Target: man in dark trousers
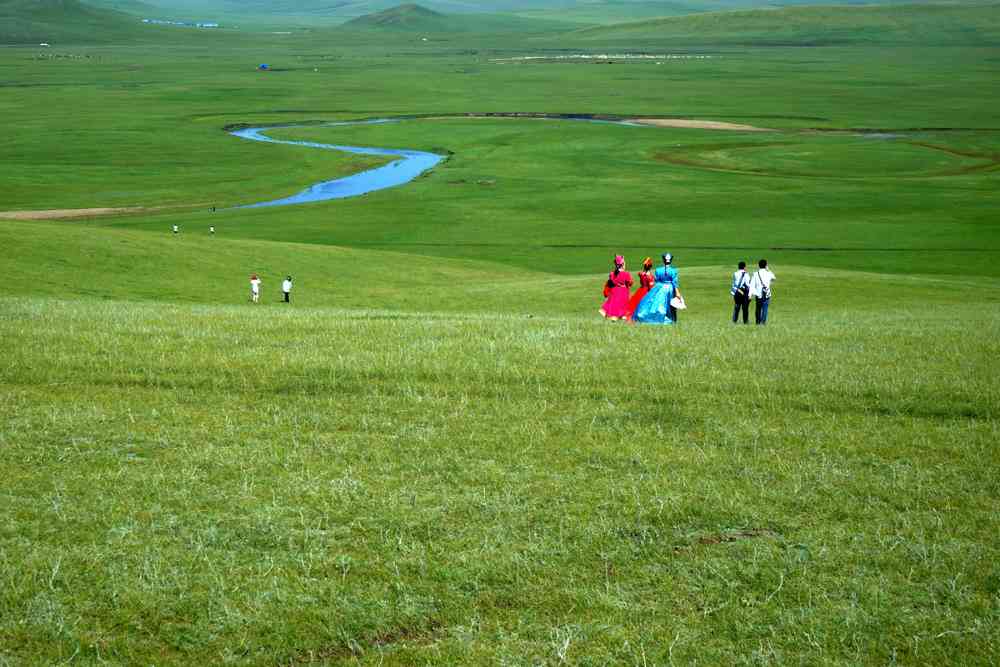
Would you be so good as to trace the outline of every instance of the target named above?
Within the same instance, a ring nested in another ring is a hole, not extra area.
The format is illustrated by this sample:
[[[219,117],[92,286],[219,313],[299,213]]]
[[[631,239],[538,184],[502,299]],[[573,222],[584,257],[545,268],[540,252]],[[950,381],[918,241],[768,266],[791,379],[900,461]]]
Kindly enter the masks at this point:
[[[732,276],[731,294],[734,301],[734,308],[732,318],[732,323],[737,323],[740,311],[742,310],[742,318],[744,324],[748,324],[748,314],[750,298],[749,293],[749,287],[750,277],[746,270],[746,264],[743,260],[738,263],[738,269]]]
[[[285,303],[290,303],[290,294],[292,287],[292,278],[289,274],[285,279],[282,284],[282,288],[283,298]]]

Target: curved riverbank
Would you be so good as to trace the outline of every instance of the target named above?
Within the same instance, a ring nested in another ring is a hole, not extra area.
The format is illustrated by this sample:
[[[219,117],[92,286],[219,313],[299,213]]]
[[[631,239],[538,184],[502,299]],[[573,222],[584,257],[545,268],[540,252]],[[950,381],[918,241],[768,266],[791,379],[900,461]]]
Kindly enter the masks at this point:
[[[230,134],[245,139],[270,143],[304,146],[328,150],[336,150],[349,153],[393,157],[399,158],[385,165],[345,177],[319,182],[292,196],[241,206],[237,208],[253,208],[307,203],[358,196],[407,183],[444,160],[445,156],[423,151],[403,149],[388,149],[328,144],[316,142],[274,139],[262,133],[268,129],[289,128],[311,125],[304,123],[272,126],[246,127],[228,130]],[[395,121],[391,119],[375,119],[375,120],[322,123],[328,126],[342,126],[364,124],[381,124]]]

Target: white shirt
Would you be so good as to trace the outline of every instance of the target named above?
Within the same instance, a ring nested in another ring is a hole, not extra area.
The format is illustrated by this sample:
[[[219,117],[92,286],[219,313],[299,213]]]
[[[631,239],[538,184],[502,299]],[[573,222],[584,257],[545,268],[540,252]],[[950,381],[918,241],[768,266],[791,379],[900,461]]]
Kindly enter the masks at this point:
[[[292,287],[292,283],[291,281],[287,279],[283,281],[282,286],[282,291],[287,293],[291,291]]]
[[[739,287],[747,284],[748,279],[746,269],[740,269],[733,273],[731,289],[731,294],[734,295]]]
[[[250,283],[252,292],[256,293],[259,292],[259,288],[262,280],[258,279],[251,279]]]
[[[750,284],[750,296],[758,298],[771,297],[771,284],[776,278],[774,274],[767,268],[762,268],[753,274]]]

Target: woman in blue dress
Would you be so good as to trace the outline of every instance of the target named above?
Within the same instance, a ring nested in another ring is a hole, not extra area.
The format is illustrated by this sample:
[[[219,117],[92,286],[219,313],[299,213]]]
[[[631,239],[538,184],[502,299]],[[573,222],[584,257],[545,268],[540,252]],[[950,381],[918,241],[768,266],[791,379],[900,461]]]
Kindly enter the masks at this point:
[[[663,265],[655,270],[654,277],[654,285],[638,305],[633,315],[633,320],[640,323],[659,324],[674,324],[677,320],[677,312],[670,304],[674,296],[680,296],[677,270],[672,265],[672,256],[669,252],[662,255]]]

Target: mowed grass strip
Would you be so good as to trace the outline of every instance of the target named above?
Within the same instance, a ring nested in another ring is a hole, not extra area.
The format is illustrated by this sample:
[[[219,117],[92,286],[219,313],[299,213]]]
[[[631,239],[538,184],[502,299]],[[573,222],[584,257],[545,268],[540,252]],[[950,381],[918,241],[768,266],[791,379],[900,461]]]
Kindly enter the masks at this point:
[[[574,319],[471,315],[416,316],[389,312],[26,299],[0,301],[0,332],[11,350],[0,374],[0,455],[4,472],[0,529],[0,652],[7,660],[154,663],[347,661],[407,663],[586,662],[878,662],[892,660],[988,664],[997,660],[997,546],[998,317],[987,302],[928,306],[915,287],[884,311],[844,309],[837,317],[787,305],[766,331],[695,320],[670,330]]]

